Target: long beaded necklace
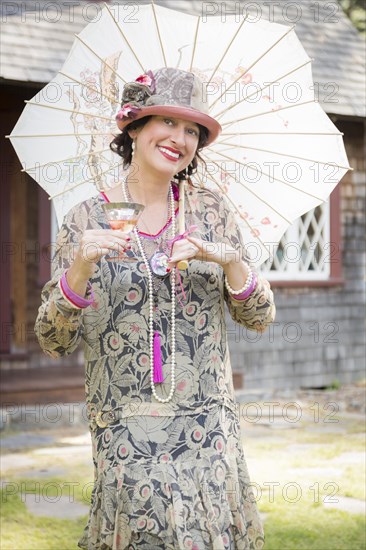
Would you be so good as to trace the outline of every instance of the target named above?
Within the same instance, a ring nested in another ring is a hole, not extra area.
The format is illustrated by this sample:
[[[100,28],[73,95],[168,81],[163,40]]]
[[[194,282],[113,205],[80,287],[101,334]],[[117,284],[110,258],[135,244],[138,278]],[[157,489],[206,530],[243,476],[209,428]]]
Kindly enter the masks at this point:
[[[175,296],[176,286],[175,282],[176,268],[173,268],[171,274],[171,311],[172,315],[171,326],[171,385],[168,397],[164,399],[158,396],[155,385],[154,375],[156,351],[154,348],[154,290],[153,271],[149,262],[142,243],[137,226],[133,230],[136,237],[137,244],[146,268],[148,279],[149,303],[149,341],[150,363],[150,381],[152,393],[156,400],[162,403],[166,403],[172,400],[175,389],[175,356],[176,350],[175,327]],[[174,199],[174,194],[171,186],[169,191],[170,197],[170,209],[172,220],[172,237],[175,237],[176,223]],[[128,201],[128,197],[127,178],[124,178],[122,188],[125,200]],[[156,287],[155,291],[157,295]]]

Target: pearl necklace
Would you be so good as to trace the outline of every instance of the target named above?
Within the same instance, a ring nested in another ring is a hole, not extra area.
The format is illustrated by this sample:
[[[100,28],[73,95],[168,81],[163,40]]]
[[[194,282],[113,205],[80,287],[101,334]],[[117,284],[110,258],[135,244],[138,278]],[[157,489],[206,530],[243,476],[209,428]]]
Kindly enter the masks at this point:
[[[172,312],[171,335],[171,386],[169,394],[167,398],[162,398],[157,395],[154,379],[154,354],[153,350],[154,340],[154,314],[153,291],[153,275],[144,249],[140,237],[137,227],[134,227],[134,232],[139,249],[146,268],[148,279],[149,301],[149,334],[150,368],[150,382],[152,393],[156,400],[162,403],[170,402],[173,397],[175,389],[175,362],[176,344],[175,331],[176,327],[175,322],[175,298],[176,284],[175,282],[176,268],[174,267],[171,274],[171,306]],[[176,225],[176,221],[174,203],[174,194],[171,186],[170,188],[170,201],[172,221],[172,236],[175,237]],[[125,201],[128,202],[127,191],[127,176],[123,181],[122,187]]]

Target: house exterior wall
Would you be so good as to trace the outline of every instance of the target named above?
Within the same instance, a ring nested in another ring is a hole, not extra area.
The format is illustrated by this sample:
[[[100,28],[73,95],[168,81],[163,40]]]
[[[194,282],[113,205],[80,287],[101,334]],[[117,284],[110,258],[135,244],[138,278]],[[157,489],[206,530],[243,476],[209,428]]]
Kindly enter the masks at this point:
[[[235,386],[249,388],[278,388],[319,387],[329,385],[335,381],[348,382],[364,377],[365,335],[364,318],[365,300],[365,201],[364,122],[352,120],[337,121],[337,126],[345,135],[345,142],[350,163],[354,170],[346,175],[340,185],[341,209],[339,222],[341,226],[341,276],[344,282],[335,286],[304,287],[278,287],[273,283],[277,312],[275,323],[263,334],[252,333],[234,324],[228,317],[228,332]],[[39,239],[39,225],[45,212],[40,210],[39,185],[19,173],[15,174],[14,165],[12,171],[11,199],[12,239],[18,238],[18,245],[23,247],[23,252],[16,261],[15,256],[10,258],[13,302],[17,302],[21,316],[16,318],[15,309],[12,310],[15,331],[23,330],[21,337],[15,336],[12,342],[11,356],[2,357],[1,368],[8,370],[43,367],[48,369],[51,384],[53,367],[64,366],[69,377],[73,376],[73,367],[82,363],[82,354],[78,352],[54,362],[42,353],[32,330],[40,302],[41,281],[39,264],[43,246]],[[16,280],[22,280],[26,303],[20,304],[20,288],[15,287]],[[19,224],[23,221],[25,227],[24,235],[19,239]],[[80,377],[74,382],[80,386]],[[16,107],[18,116],[21,103]],[[29,92],[24,91],[25,97],[29,96]],[[17,356],[22,351],[23,357]]]
[[[1,356],[10,359],[9,354],[15,354],[20,361],[25,360],[24,354],[28,351],[25,334],[27,325],[27,306],[28,294],[31,290],[28,285],[28,258],[26,252],[26,244],[31,235],[32,227],[34,223],[34,212],[32,206],[28,201],[31,191],[27,183],[30,178],[24,174],[20,173],[21,166],[13,148],[7,139],[1,148],[2,152],[0,179],[2,198],[1,204],[2,238],[1,287],[7,290],[1,301]],[[2,136],[9,134],[17,119],[24,104],[23,100],[30,92],[27,88],[13,87],[8,88],[4,86],[1,95],[1,132]]]
[[[350,164],[354,168],[354,172],[348,172],[340,184],[341,201],[340,206],[341,242],[341,275],[344,282],[335,286],[304,287],[277,287],[272,283],[277,310],[275,323],[265,333],[257,335],[239,327],[227,319],[233,371],[242,376],[244,388],[279,388],[324,387],[337,381],[344,383],[365,378],[365,200],[366,180],[364,150],[365,123],[344,120],[335,122],[340,131],[344,132],[345,143]]]
[[[18,86],[3,86],[0,96],[0,102],[2,106],[1,121],[1,132],[3,140],[1,162],[0,180],[2,200],[0,205],[2,230],[1,281],[1,339],[0,370],[20,369],[50,364],[50,360],[41,351],[33,329],[40,302],[41,287],[50,277],[45,274],[50,272],[49,258],[43,244],[50,242],[50,231],[45,235],[40,235],[40,226],[47,228],[45,221],[50,217],[50,205],[47,195],[31,177],[21,171],[22,166],[9,140],[4,140],[4,135],[9,135],[17,120],[24,106],[24,101],[39,91],[36,87]]]

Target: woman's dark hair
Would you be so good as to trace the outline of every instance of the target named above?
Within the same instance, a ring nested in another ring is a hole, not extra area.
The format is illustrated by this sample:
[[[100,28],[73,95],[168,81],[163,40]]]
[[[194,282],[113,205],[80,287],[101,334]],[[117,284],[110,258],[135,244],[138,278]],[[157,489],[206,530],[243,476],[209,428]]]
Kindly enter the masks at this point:
[[[153,117],[150,115],[132,122],[122,130],[121,134],[117,135],[110,144],[111,150],[123,158],[123,168],[126,169],[132,162],[132,140],[127,131],[138,129],[137,128],[142,127]],[[192,175],[196,171],[198,164],[198,158],[205,164],[205,162],[199,154],[199,153],[206,144],[208,139],[208,130],[202,125],[198,124],[199,130],[199,138],[195,156],[186,169],[176,174],[175,178],[179,180],[183,180]]]

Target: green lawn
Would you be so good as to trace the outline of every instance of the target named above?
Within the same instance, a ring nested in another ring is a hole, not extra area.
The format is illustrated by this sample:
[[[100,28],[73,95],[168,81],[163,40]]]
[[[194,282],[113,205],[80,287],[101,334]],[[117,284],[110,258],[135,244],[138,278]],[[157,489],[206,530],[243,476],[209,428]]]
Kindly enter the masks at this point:
[[[365,448],[364,420],[359,417],[339,417],[338,425],[347,431],[343,434],[326,432],[329,425],[319,423],[314,425],[305,414],[301,427],[275,430],[264,427],[253,427],[244,422],[242,426],[243,430],[244,448],[252,481],[258,484],[261,489],[257,498],[258,506],[261,512],[265,513],[265,533],[266,537],[265,550],[366,550],[365,527],[365,519],[362,514],[353,514],[325,507],[323,503],[329,498],[337,500],[338,496],[354,498],[365,501],[365,463],[361,458]],[[361,460],[351,463],[347,461],[347,453],[357,453]]]
[[[265,550],[365,550],[365,521],[363,515],[353,515],[344,512],[322,508],[321,504],[314,503],[312,498],[301,498],[300,502],[290,503],[279,497],[274,503],[264,502],[260,507],[261,511],[268,513],[265,525],[266,543]]]
[[[74,550],[78,549],[77,542],[81,535],[87,518],[82,518],[75,521],[54,519],[46,517],[36,517],[28,512],[25,505],[17,495],[7,496],[1,490],[1,507],[2,511],[1,516],[1,542],[0,546],[1,550]]]
[[[275,430],[263,427],[243,426],[244,449],[252,481],[259,487],[258,507],[265,515],[266,550],[365,550],[365,518],[360,514],[351,514],[343,511],[327,508],[323,505],[324,499],[332,494],[364,500],[366,483],[364,463],[343,461],[342,457],[351,452],[360,454],[364,450],[363,423],[360,419],[339,419],[348,430],[345,434],[314,431],[306,422],[298,429],[287,429]],[[1,533],[0,550],[77,550],[77,542],[82,534],[87,518],[83,517],[73,521],[34,516],[28,512],[19,494],[8,495],[5,488],[1,494]],[[87,504],[90,490],[86,496],[81,489],[92,480],[93,468],[85,463],[85,456],[79,460],[37,454],[37,468],[62,468],[66,473],[61,477],[47,478],[19,477],[19,471],[7,472],[5,480],[23,484],[23,491],[42,493],[42,488],[53,481],[61,485],[70,481],[77,482],[74,493],[76,499]],[[294,484],[295,489],[291,489],[286,493],[287,484]],[[27,454],[34,457],[32,449]],[[296,500],[296,489],[300,493]],[[272,484],[272,493],[268,484]]]

